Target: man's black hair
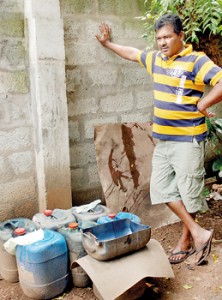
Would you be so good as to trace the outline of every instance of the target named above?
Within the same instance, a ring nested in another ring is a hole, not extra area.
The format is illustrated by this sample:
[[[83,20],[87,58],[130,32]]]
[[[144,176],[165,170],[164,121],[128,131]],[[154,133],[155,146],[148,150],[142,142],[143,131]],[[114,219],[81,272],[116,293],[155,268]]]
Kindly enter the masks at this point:
[[[178,15],[172,14],[166,14],[159,18],[155,23],[154,27],[155,31],[159,30],[161,28],[166,25],[172,25],[175,33],[178,34],[182,31],[183,31],[183,27],[182,22]]]

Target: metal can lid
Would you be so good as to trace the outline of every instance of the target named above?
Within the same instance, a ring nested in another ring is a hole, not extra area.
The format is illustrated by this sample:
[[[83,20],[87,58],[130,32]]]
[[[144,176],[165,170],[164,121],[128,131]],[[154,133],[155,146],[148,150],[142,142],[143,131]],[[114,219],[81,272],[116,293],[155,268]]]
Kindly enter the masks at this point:
[[[19,228],[21,227],[17,228],[14,230],[14,233],[17,235],[22,235],[26,233],[26,229],[24,228]]]
[[[79,228],[78,227],[78,223],[74,222],[72,222],[68,224],[68,228],[75,229]]]
[[[44,210],[43,212],[45,216],[51,216],[53,212],[53,210]]]
[[[116,214],[117,213],[112,213],[108,214],[108,217],[112,218],[111,219],[115,218]]]

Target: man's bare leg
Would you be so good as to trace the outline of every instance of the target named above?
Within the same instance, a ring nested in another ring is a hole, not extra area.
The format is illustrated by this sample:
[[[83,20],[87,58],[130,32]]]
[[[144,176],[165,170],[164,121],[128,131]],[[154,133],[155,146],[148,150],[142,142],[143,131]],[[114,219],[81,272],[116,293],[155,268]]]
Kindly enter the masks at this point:
[[[192,236],[193,237],[194,245],[197,250],[201,248],[209,239],[211,235],[211,232],[207,230],[202,228],[198,223],[196,223],[193,217],[186,209],[182,201],[175,201],[177,202],[173,202],[167,203],[168,207],[180,218],[183,223],[183,230],[182,235],[174,251],[175,252],[182,250],[187,250],[188,248],[187,249],[183,249],[183,248],[190,247],[190,236]],[[201,251],[197,254],[196,255],[195,262],[198,262],[203,252]],[[182,249],[179,247],[183,247]]]
[[[175,262],[180,260],[186,256],[186,254],[176,254],[174,253],[178,253],[181,251],[187,251],[192,248],[191,247],[190,243],[191,235],[189,230],[185,224],[183,222],[182,225],[182,233],[180,238],[177,244],[171,253],[170,258],[170,259],[175,261]]]

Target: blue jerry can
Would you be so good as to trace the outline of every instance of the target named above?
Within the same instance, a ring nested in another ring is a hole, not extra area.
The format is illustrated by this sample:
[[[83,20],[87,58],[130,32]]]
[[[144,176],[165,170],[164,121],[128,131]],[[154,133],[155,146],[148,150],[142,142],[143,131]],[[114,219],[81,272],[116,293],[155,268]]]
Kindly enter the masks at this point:
[[[44,234],[44,238],[32,244],[23,246],[17,246],[16,251],[16,257],[18,268],[20,285],[25,295],[31,298],[40,299],[50,299],[62,293],[66,288],[68,284],[70,272],[69,269],[68,250],[65,238],[60,233],[51,230],[43,229]]]

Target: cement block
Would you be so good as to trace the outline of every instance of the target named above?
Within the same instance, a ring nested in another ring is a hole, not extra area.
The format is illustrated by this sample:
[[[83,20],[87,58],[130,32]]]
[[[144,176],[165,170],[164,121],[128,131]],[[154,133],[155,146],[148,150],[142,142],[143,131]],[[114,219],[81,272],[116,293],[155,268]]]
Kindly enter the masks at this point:
[[[13,180],[13,171],[8,162],[7,158],[5,158],[2,156],[0,156],[0,183],[3,183],[8,181]]]
[[[31,151],[26,151],[24,152],[20,152],[14,153],[8,157],[11,167],[14,171],[16,175],[21,175],[26,173],[30,173],[35,170],[33,155]]]
[[[36,184],[35,179],[31,176],[27,177],[29,178],[19,179],[15,181],[5,183],[0,185],[1,202],[0,203],[0,211],[3,206],[6,206],[8,210],[9,209],[17,202],[23,200],[24,202],[31,199],[35,199],[36,195]]]
[[[71,167],[76,167],[88,165],[90,163],[95,163],[96,159],[95,149],[93,144],[89,143],[83,143],[85,144],[80,144],[72,146],[70,149]]]
[[[13,71],[15,72],[0,71],[0,94],[5,94],[12,93],[16,94],[16,93],[20,94],[24,94],[29,92],[28,81],[28,71]]]
[[[119,65],[128,65],[129,63],[129,62],[118,56],[112,52],[111,51],[107,51],[107,49],[103,47],[100,47],[97,45],[95,46],[99,47],[97,50],[98,52],[97,57],[98,55],[98,60],[99,62],[97,66],[98,66],[100,70],[104,65],[104,64]]]
[[[22,216],[27,218],[32,219],[33,215],[39,212],[38,202],[36,198],[30,198],[29,200],[25,199],[25,202],[22,198],[19,202],[16,202],[13,206],[13,215],[17,217],[18,216]]]
[[[77,121],[75,122],[69,122],[69,138],[72,142],[75,141],[79,141],[80,139],[79,124],[79,122]]]
[[[10,19],[0,19],[0,36],[9,37],[24,37],[24,20]]]
[[[134,98],[132,93],[120,93],[113,96],[108,96],[102,99],[101,100],[101,108],[103,112],[122,112],[131,110],[133,107],[134,102]]]
[[[77,99],[72,102],[69,101],[68,105],[68,109],[69,117],[86,114],[95,114],[98,110],[99,107],[97,98],[92,97],[88,97],[90,98],[81,98]]]
[[[28,64],[27,61],[27,57],[28,55],[22,41],[21,40],[13,39],[6,39],[0,41],[0,51],[1,55],[0,60],[0,68],[6,70],[16,70],[20,69],[21,70],[26,68]]]
[[[3,14],[9,13],[7,14],[12,13],[23,13],[24,8],[24,4],[23,1],[19,0],[1,0],[1,11],[5,13]]]
[[[1,152],[15,151],[16,150],[22,149],[28,147],[30,147],[31,143],[31,128],[27,127],[19,127],[17,128],[5,131],[0,131],[0,146]]]
[[[8,122],[9,120],[7,112],[7,103],[2,101],[1,100],[0,113],[0,119],[1,121],[0,128],[5,128],[5,126]]]
[[[7,113],[8,122],[10,122],[10,126],[27,126],[27,124],[31,124],[31,109],[30,111],[31,106],[31,102],[30,95],[28,94],[24,95],[18,94],[14,95],[11,95],[7,96],[7,98],[3,100],[3,104],[5,104]]]
[[[92,64],[96,63],[96,49],[98,45],[97,44],[93,45],[85,43],[71,44],[73,43],[67,43],[65,44],[66,50],[66,65],[81,65]]]
[[[109,14],[120,15],[125,17],[126,15],[128,16],[133,14],[133,10],[132,7],[133,0],[124,0],[118,1],[120,0],[98,0],[98,4],[99,14]]]
[[[138,68],[138,65],[135,66],[130,68],[125,68],[121,70],[124,78],[123,81],[123,85],[124,87],[128,87],[133,85],[137,86],[142,85],[146,85],[150,83],[151,81],[151,79],[145,70],[146,69]],[[133,77],[132,75],[133,73]]]
[[[117,81],[118,71],[112,67],[107,67],[103,69],[102,68],[99,72],[95,72],[95,69],[91,70],[88,70],[88,76],[90,79],[92,83],[92,86],[97,86],[102,85],[102,86],[106,85],[111,86],[115,84],[116,84]]]
[[[71,170],[71,175],[72,189],[77,189],[81,187],[84,183],[84,172],[82,168],[77,168],[73,170]]]
[[[78,69],[73,69],[71,70],[67,69],[66,72],[66,91],[69,92],[75,91],[80,84],[82,83],[83,77],[82,70]]]
[[[94,127],[97,125],[113,123],[117,123],[118,121],[118,119],[116,115],[112,115],[114,116],[104,116],[98,117],[98,115],[95,119],[91,119],[89,120],[84,122],[84,130],[85,138],[88,139],[93,139],[94,135]]]
[[[121,122],[123,123],[128,122],[126,123],[135,122],[142,122],[140,123],[151,121],[151,113],[147,112],[147,113],[143,111],[144,112],[138,113],[125,113],[121,114]]]
[[[124,25],[125,30],[124,31],[124,38],[131,39],[133,40],[134,46],[135,44],[135,40],[139,40],[141,39],[143,34],[144,34],[144,28],[141,23],[142,22],[136,21],[138,22],[131,20],[133,21],[127,21]]]
[[[71,17],[68,17],[64,19],[64,37],[66,41],[74,41],[78,42],[80,38],[80,36],[82,37],[84,31],[85,23],[84,23],[82,18],[78,18],[77,15],[75,18]]]
[[[142,109],[144,108],[149,110],[153,108],[153,91],[151,87],[148,91],[144,91],[138,92],[135,94],[136,102],[137,104],[136,105],[137,109]]]
[[[60,0],[61,11],[63,16],[66,15],[78,13],[92,14],[95,13],[95,2],[91,0],[74,0],[76,1],[70,0]]]
[[[97,183],[97,184],[100,183],[100,179],[99,177],[97,164],[93,165],[91,165],[89,166],[87,171],[88,177],[88,181],[89,185]]]

